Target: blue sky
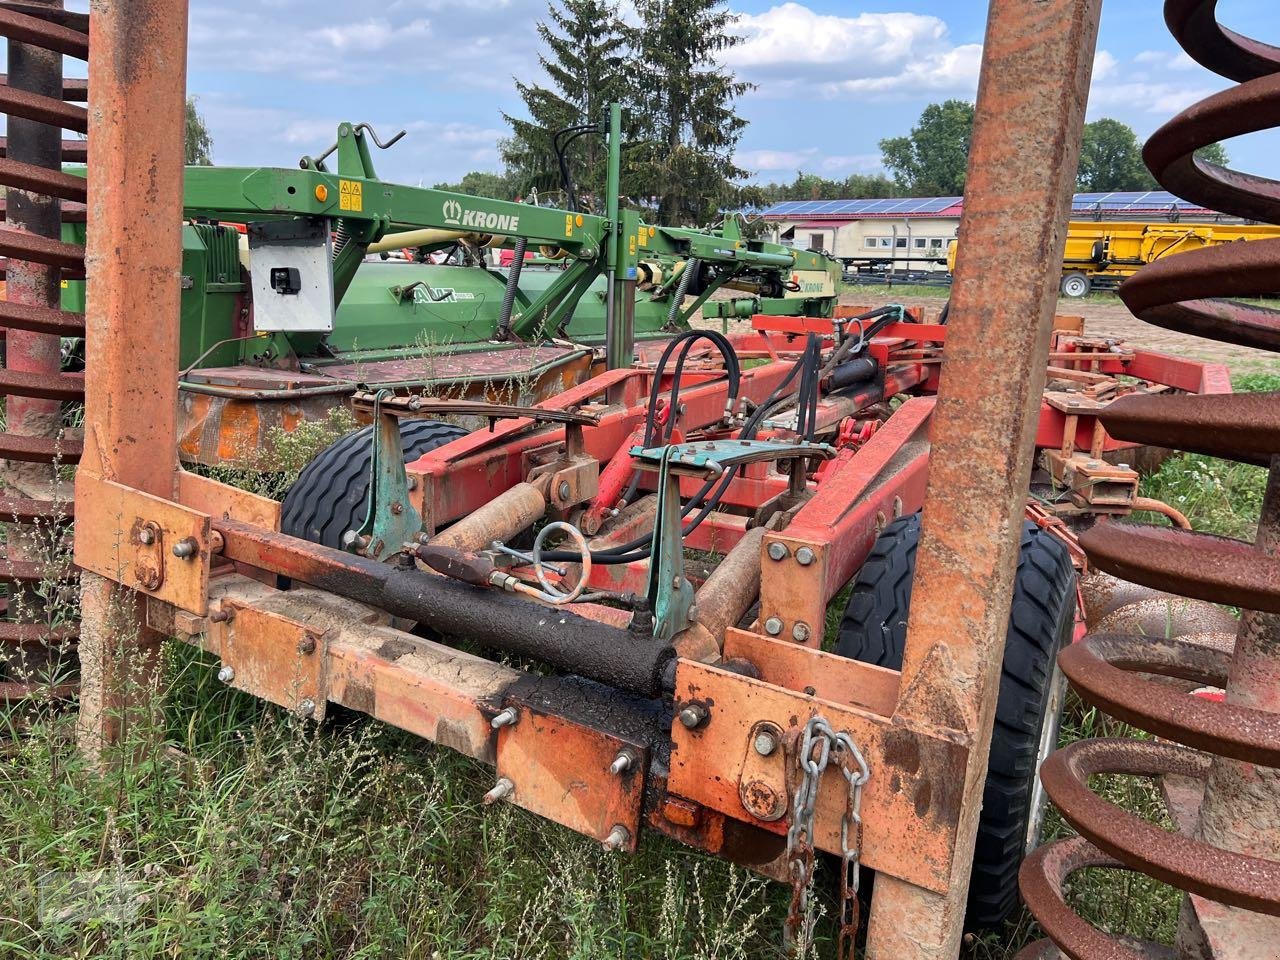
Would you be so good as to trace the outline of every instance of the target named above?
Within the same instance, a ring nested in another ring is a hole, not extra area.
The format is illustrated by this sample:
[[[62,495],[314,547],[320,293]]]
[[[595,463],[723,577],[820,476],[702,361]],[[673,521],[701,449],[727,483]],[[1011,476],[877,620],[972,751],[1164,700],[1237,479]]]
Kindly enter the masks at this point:
[[[497,169],[496,141],[506,132],[500,111],[520,111],[511,77],[538,80],[535,22],[545,14],[545,0],[386,0],[372,5],[310,0],[192,0],[188,89],[199,97],[213,136],[216,163],[287,165],[330,144],[338,120],[369,121],[384,135],[404,127],[410,135],[377,160],[380,176],[410,183],[455,179],[468,169]],[[799,169],[834,176],[879,170],[878,140],[905,132],[928,101],[974,95],[987,6],[982,0],[806,0],[799,2],[732,0],[746,41],[727,56],[729,67],[759,88],[740,102],[740,113],[751,122],[740,144],[739,162],[759,179],[789,179]],[[1147,135],[1179,109],[1229,84],[1195,65],[1175,46],[1164,25],[1159,0],[1106,0],[1089,117],[1115,116]],[[1224,24],[1266,40],[1274,23],[1275,0],[1223,0],[1218,10]],[[1276,176],[1280,137],[1266,135],[1228,144],[1235,167]]]

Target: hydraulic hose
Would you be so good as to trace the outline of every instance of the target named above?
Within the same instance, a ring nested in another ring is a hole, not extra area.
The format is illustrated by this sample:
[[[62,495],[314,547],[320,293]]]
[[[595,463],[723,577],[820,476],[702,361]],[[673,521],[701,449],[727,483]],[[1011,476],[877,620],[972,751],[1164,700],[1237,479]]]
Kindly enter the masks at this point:
[[[527,238],[519,237],[515,242],[512,261],[508,275],[496,331],[496,339],[501,342],[510,339],[512,328],[511,319],[528,242]]]
[[[820,340],[811,333],[801,358],[765,401],[754,412],[744,425],[741,434],[741,439],[754,439],[760,427],[777,406],[786,401],[790,394],[786,392],[798,374],[805,374],[812,382],[812,417],[816,418],[817,385],[816,367],[821,354]],[[738,471],[738,466],[732,466],[721,477],[709,479],[681,510],[682,520],[697,508],[698,512],[683,528],[683,536],[691,534],[719,504]],[[624,564],[651,556],[653,538],[651,534],[606,550],[592,553],[592,562],[604,565]],[[559,562],[572,562],[580,558],[576,552],[564,551],[543,553],[544,559]],[[633,488],[638,482],[638,475],[633,480]]]

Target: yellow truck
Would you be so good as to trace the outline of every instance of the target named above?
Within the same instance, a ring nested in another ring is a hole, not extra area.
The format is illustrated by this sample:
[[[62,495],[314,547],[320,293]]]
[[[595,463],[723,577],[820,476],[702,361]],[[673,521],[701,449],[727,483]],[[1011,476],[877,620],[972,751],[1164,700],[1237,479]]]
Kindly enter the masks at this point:
[[[1084,297],[1094,290],[1113,288],[1147,264],[1163,257],[1221,244],[1280,238],[1280,227],[1260,225],[1211,224],[1167,222],[1101,222],[1076,221],[1070,222],[1060,290],[1064,296],[1074,298]],[[948,255],[948,268],[954,272],[957,243],[952,241]]]

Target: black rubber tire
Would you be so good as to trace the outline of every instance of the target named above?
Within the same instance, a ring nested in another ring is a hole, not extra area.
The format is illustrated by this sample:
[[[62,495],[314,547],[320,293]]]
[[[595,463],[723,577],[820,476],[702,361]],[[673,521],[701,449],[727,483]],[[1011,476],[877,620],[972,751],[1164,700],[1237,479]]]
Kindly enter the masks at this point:
[[[372,424],[350,433],[333,443],[303,469],[283,500],[281,528],[284,533],[329,547],[342,548],[343,535],[364,521],[372,455]],[[436,420],[404,419],[400,421],[402,446],[407,463],[468,433],[463,428]]]
[[[969,929],[997,928],[1012,914],[1018,903],[1018,872],[1024,857],[1042,728],[1051,691],[1056,653],[1073,633],[1075,606],[1075,573],[1064,545],[1049,533],[1028,522],[1024,525],[1001,680],[965,923]],[[882,532],[856,579],[839,631],[836,652],[845,657],[894,669],[901,668],[920,527],[919,514],[897,519]]]

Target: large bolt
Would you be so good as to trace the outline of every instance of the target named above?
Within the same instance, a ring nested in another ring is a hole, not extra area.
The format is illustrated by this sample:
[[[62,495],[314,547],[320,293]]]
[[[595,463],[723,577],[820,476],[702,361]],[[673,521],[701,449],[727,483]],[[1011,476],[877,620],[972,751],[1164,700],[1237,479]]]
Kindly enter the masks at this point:
[[[811,631],[809,626],[803,622],[797,622],[794,626],[792,632],[792,636],[795,641],[799,643],[807,643],[811,635]]]
[[[687,619],[691,624],[697,621],[699,614],[698,606],[694,605],[689,608],[687,615]]]
[[[194,538],[189,537],[181,540],[173,545],[172,552],[174,556],[180,559],[188,559],[194,557],[198,551],[198,541]]]
[[[515,707],[507,707],[498,713],[491,721],[491,728],[496,729],[516,724],[519,718],[519,714]]]
[[[296,711],[299,717],[306,718],[310,718],[314,716],[316,711],[316,705],[315,701],[309,698],[304,698],[297,703]]]
[[[754,741],[754,748],[759,755],[766,757],[771,755],[776,751],[778,744],[777,735],[770,729],[766,728],[760,730],[757,734]]]
[[[684,707],[678,714],[678,718],[681,724],[691,730],[700,727],[709,717],[709,712],[703,704],[693,703]]]
[[[610,767],[610,772],[615,775],[619,775],[629,770],[635,765],[636,759],[635,752],[624,747],[616,756]]]
[[[498,779],[494,787],[484,795],[482,802],[486,806],[491,805],[498,801],[506,799],[513,795],[515,786],[512,780],[504,777]]]
[[[145,526],[138,531],[138,540],[141,545],[149,546],[155,543],[155,534],[153,529],[149,526]]]
[[[783,622],[777,617],[769,617],[765,623],[765,631],[771,636],[778,636],[781,632],[783,628]]]
[[[571,489],[570,485],[567,481],[563,481],[559,484],[558,491],[559,500],[566,501],[570,498]]]
[[[785,544],[775,541],[768,546],[768,554],[771,559],[775,561],[782,561],[789,555],[789,551]]]
[[[798,563],[802,566],[807,566],[812,564],[816,558],[813,550],[808,547],[801,547],[796,552],[795,556]]]
[[[216,678],[223,683],[230,683],[234,680],[235,672],[233,668],[229,665],[225,665],[220,668]]]
[[[604,850],[611,852],[616,851],[624,847],[629,844],[631,836],[629,830],[624,826],[619,824],[614,826],[608,835],[602,843]]]

